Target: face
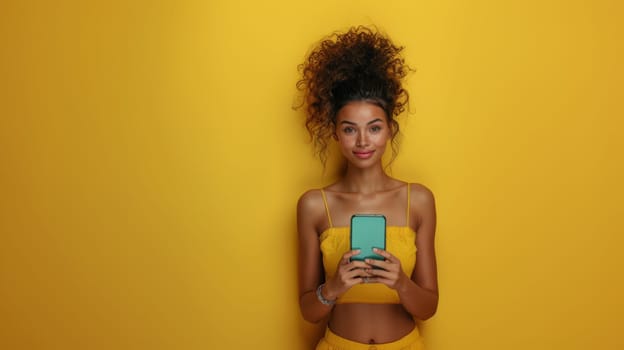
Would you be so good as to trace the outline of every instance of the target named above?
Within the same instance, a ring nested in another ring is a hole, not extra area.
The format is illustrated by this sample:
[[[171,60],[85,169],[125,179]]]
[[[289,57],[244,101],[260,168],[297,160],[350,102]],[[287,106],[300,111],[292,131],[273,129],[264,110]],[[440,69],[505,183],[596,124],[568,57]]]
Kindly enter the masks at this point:
[[[336,125],[334,137],[338,142],[342,153],[349,163],[358,167],[366,167],[380,163],[386,147],[387,143],[391,138],[391,131],[387,119],[385,111],[380,107],[372,103],[364,101],[355,101],[347,104],[340,109],[336,117]]]

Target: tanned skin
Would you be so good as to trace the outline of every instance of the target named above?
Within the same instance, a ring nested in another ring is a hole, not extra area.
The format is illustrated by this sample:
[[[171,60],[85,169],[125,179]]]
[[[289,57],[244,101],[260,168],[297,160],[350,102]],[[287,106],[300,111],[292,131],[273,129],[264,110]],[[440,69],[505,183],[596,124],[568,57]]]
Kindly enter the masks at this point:
[[[398,259],[384,249],[376,252],[384,257],[384,261],[350,261],[350,257],[359,253],[355,251],[345,252],[333,277],[325,282],[319,240],[319,236],[330,226],[320,191],[311,190],[303,194],[298,202],[297,213],[299,244],[299,284],[300,306],[304,318],[311,322],[318,322],[329,316],[329,328],[337,335],[357,342],[381,344],[398,340],[413,330],[416,320],[426,320],[435,314],[438,303],[438,291],[436,261],[434,247],[436,217],[434,197],[430,190],[419,184],[410,184],[410,208],[406,208],[407,198],[406,183],[386,175],[382,163],[382,156],[391,137],[391,130],[384,110],[375,104],[364,101],[353,101],[341,108],[337,114],[334,137],[347,163],[346,174],[339,180],[325,189],[334,227],[348,226],[351,215],[356,213],[371,212],[385,215],[389,226],[409,226],[417,233],[415,244],[417,248],[416,265],[411,276],[405,275]],[[354,285],[365,282],[365,277],[369,283],[382,283],[397,291],[401,304],[338,304],[331,306],[325,305],[317,299],[316,290],[321,283],[325,283],[321,293],[327,300],[334,300],[342,295]],[[406,223],[406,210],[409,210],[409,222]],[[373,270],[373,265],[382,268]]]

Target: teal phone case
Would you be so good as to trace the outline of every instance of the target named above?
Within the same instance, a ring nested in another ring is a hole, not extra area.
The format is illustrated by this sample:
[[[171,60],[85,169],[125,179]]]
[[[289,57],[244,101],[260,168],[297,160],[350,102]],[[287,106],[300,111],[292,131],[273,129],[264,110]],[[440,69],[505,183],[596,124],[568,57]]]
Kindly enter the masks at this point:
[[[384,260],[383,257],[373,252],[372,248],[377,248],[386,249],[386,219],[384,215],[370,214],[356,214],[351,217],[350,235],[351,249],[359,249],[361,250],[360,254],[352,257],[351,260],[358,260],[362,261],[367,258],[380,260]]]

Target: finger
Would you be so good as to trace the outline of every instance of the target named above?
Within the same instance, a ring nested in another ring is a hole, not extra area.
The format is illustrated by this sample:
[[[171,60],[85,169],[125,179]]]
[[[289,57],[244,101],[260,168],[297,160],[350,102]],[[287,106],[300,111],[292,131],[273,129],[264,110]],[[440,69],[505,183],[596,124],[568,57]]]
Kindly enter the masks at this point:
[[[392,272],[380,269],[370,269],[370,270],[366,272],[371,275],[374,278],[386,279],[391,280],[396,280],[398,277],[396,273],[397,272]]]
[[[368,277],[372,277],[372,275],[365,270],[355,270],[347,273],[343,276],[346,280],[351,280],[363,278]]]
[[[366,263],[374,267],[378,267],[378,268],[390,271],[394,271],[399,269],[400,265],[392,263],[393,262],[388,261],[372,259],[368,259],[367,258]]]
[[[360,272],[363,274],[368,274],[368,272],[366,271],[373,269],[373,266],[365,263],[363,262],[358,262],[356,263],[351,263],[353,264],[353,268],[351,268],[347,271],[352,271],[357,273]]]
[[[350,259],[350,258],[361,253],[361,250],[359,249],[356,249],[349,251],[342,256]]]
[[[362,251],[358,249],[355,250],[352,250],[345,253],[342,258],[342,264],[348,264],[352,257],[357,255]]]
[[[352,261],[346,265],[345,266],[346,268],[350,270],[357,269],[368,269],[372,267],[372,265],[366,262],[362,261]]]
[[[362,278],[362,283],[380,283],[380,279],[381,280],[379,277],[371,276],[367,276]]]
[[[394,263],[398,262],[398,259],[393,255],[387,251],[379,248],[373,248],[373,250],[375,253],[380,255],[384,257],[385,259],[390,261]]]
[[[355,261],[349,263],[344,265],[340,265],[338,269],[337,274],[344,276],[348,273],[354,271],[357,273],[357,271],[370,269],[372,266],[367,264],[363,262]]]
[[[358,272],[350,272],[347,276],[343,276],[345,285],[350,286],[351,286],[362,283],[367,283],[367,280],[370,280],[371,276],[362,271]]]

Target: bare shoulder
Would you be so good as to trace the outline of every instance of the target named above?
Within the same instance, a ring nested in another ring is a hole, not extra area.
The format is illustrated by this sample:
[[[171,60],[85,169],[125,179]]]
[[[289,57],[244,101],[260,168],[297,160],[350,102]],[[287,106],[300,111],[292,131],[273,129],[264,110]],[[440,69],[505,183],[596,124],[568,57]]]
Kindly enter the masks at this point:
[[[425,186],[417,183],[410,184],[410,213],[413,215],[415,222],[413,222],[415,229],[419,234],[420,237],[429,235],[433,236],[435,229],[436,215],[435,202],[433,192]]]
[[[429,188],[422,184],[416,183],[410,183],[410,192],[411,202],[416,205],[420,207],[431,207],[435,205],[435,201],[433,192]]]
[[[300,196],[297,205],[297,218],[300,230],[304,228],[313,228],[316,232],[320,231],[322,223],[326,222],[325,217],[326,213],[321,191],[318,189],[313,189],[307,191]]]
[[[319,189],[312,189],[305,192],[299,197],[297,208],[298,212],[312,213],[319,210],[324,210],[324,205],[321,192]]]

